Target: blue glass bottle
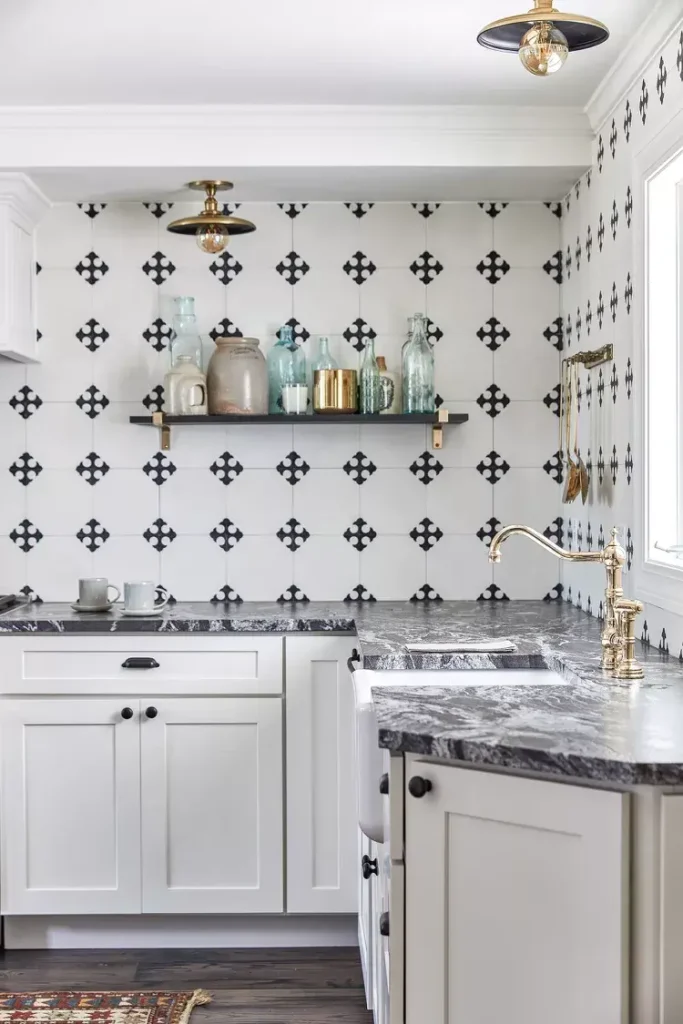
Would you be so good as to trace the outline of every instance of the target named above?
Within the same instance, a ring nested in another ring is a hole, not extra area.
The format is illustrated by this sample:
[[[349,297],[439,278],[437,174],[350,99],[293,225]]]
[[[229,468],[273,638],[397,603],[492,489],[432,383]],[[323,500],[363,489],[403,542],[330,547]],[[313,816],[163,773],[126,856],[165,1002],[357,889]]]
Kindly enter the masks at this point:
[[[433,413],[435,409],[434,364],[434,355],[432,347],[427,337],[424,318],[415,316],[411,340],[405,347],[403,353],[403,413]]]
[[[202,370],[202,343],[197,327],[197,320],[194,310],[194,297],[181,296],[174,299],[176,310],[173,316],[172,331],[169,348],[172,368],[176,366],[180,358],[189,356],[191,361],[198,369]]]
[[[268,403],[269,414],[283,414],[282,395],[282,388],[289,384],[306,384],[306,364],[305,353],[295,340],[292,327],[285,324],[280,330],[277,343],[272,347],[267,357],[269,398]]]

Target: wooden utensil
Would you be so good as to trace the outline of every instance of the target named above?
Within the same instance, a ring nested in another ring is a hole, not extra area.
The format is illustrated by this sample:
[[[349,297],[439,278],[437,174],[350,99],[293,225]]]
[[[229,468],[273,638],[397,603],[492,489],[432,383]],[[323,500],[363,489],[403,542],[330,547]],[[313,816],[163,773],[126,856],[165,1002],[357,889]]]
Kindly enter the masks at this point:
[[[573,502],[581,491],[581,475],[578,463],[574,462],[571,455],[572,423],[573,416],[578,424],[578,410],[574,411],[574,396],[575,386],[573,366],[569,364],[566,383],[567,387],[567,414],[565,428],[566,462],[567,470],[563,495],[563,502],[567,504]],[[575,428],[574,439],[575,449],[578,437]]]
[[[580,483],[580,490],[582,502],[585,506],[588,497],[590,482],[590,476],[587,468],[580,454],[578,444],[579,422],[578,393],[579,395],[579,371],[577,366],[574,367],[576,385],[575,390],[577,398],[577,403],[574,433],[574,449],[575,463],[578,468]]]

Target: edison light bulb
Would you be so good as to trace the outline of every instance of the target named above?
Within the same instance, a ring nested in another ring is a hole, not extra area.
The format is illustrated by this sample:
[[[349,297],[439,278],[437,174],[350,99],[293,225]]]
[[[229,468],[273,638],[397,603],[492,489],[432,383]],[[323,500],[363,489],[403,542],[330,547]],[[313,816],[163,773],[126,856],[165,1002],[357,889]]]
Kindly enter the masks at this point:
[[[569,51],[567,39],[562,32],[549,22],[542,22],[529,29],[520,42],[519,54],[521,62],[528,71],[537,76],[546,76],[554,73],[560,69],[566,60]]]
[[[204,252],[211,255],[220,253],[227,247],[229,237],[228,232],[216,224],[208,224],[199,228],[196,234],[196,241],[199,248]]]

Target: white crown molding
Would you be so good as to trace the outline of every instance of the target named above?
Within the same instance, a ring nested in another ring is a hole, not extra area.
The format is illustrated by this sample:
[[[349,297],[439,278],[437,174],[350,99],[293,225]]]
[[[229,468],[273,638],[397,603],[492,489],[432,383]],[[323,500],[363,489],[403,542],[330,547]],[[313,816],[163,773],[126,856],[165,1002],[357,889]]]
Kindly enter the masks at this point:
[[[659,0],[615,63],[599,84],[585,107],[585,111],[593,131],[597,133],[617,104],[642,74],[644,69],[668,40],[683,18],[683,0]]]
[[[11,168],[138,167],[210,166],[243,167],[378,167],[382,166],[487,167],[576,167],[582,170],[590,165],[591,130],[585,112],[577,108],[454,106],[210,106],[8,107],[0,108],[0,166]]]
[[[15,172],[0,172],[0,206],[9,206],[29,222],[34,227],[46,211],[52,205],[50,201],[26,174]]]

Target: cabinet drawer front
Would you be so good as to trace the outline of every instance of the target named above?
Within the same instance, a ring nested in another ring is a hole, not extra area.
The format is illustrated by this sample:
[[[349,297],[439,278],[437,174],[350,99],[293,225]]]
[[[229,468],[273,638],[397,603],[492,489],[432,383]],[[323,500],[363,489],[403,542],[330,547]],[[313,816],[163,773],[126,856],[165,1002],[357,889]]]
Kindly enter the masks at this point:
[[[3,692],[26,694],[117,694],[129,692],[220,695],[241,694],[278,694],[282,692],[282,637],[247,636],[238,638],[229,636],[202,636],[151,637],[75,637],[54,636],[35,638],[18,638],[3,642],[0,648],[0,678]]]

